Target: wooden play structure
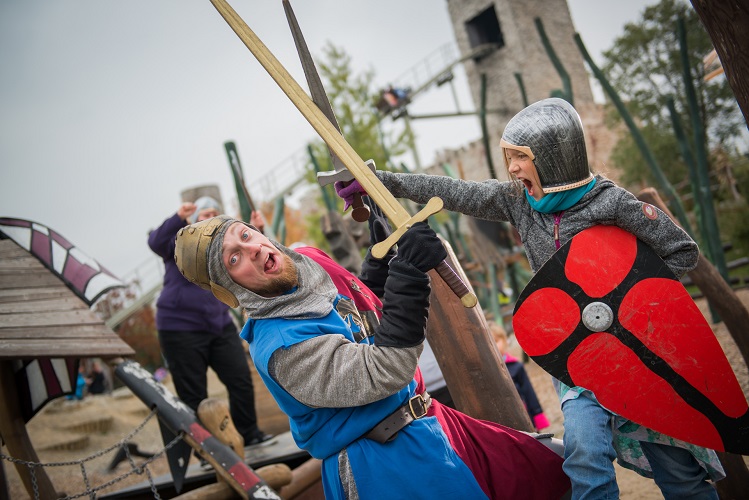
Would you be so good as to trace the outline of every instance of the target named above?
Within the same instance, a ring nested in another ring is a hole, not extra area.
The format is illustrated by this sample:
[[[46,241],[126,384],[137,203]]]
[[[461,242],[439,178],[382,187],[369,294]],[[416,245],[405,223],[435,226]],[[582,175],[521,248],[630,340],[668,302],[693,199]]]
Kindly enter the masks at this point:
[[[53,230],[37,223],[15,219],[0,219],[0,312],[3,318],[0,329],[0,433],[9,453],[17,460],[34,463],[40,462],[25,428],[26,422],[50,400],[74,391],[80,358],[98,357],[107,358],[131,355],[135,352],[98,318],[89,308],[94,301],[107,291],[122,284],[108,272]],[[30,468],[16,461],[16,467],[31,498],[56,498],[55,490],[43,468]],[[0,488],[7,490],[4,472]]]

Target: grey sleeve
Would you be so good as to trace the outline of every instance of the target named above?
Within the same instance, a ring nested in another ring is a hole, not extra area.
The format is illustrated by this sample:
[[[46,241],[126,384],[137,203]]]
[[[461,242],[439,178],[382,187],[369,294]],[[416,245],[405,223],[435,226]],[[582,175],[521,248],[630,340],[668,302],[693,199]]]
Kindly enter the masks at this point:
[[[655,207],[640,201],[631,193],[623,189],[618,189],[621,193],[616,210],[618,226],[634,234],[653,249],[660,256],[675,275],[679,278],[696,267],[700,252],[698,246],[694,240],[666,214]],[[655,209],[655,218],[648,217],[645,212],[646,206]]]
[[[373,345],[352,343],[341,335],[323,335],[294,345],[289,348],[276,350],[270,358],[269,373],[290,395],[307,406],[340,408],[364,405],[384,398],[402,389],[413,379],[423,345],[405,348],[378,347]]]
[[[404,198],[423,204],[436,195],[443,200],[445,209],[483,219],[495,221],[507,221],[514,222],[512,207],[519,207],[522,194],[513,182],[501,182],[493,179],[481,182],[467,181],[446,176],[418,174],[403,174],[384,171],[377,171],[377,176],[391,193],[397,198]]]

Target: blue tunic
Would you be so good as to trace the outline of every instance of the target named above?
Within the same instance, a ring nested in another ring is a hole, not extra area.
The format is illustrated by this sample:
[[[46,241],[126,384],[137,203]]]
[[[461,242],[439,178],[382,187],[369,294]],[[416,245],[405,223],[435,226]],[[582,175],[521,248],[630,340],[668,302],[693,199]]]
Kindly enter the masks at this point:
[[[416,381],[388,397],[363,406],[339,408],[315,408],[302,404],[293,397],[270,376],[268,368],[271,356],[278,348],[285,348],[321,335],[342,335],[354,343],[351,329],[334,309],[324,318],[296,320],[282,319],[249,320],[240,334],[250,344],[250,354],[261,377],[281,409],[289,417],[291,432],[298,446],[323,461],[322,474],[326,499],[343,499],[347,497],[339,475],[339,453],[345,449],[350,463],[359,497],[363,499],[404,498],[427,498],[480,499],[486,497],[468,468],[451,447],[436,418],[426,417],[415,421],[400,431],[393,441],[383,444],[361,437],[388,415],[415,395]]]

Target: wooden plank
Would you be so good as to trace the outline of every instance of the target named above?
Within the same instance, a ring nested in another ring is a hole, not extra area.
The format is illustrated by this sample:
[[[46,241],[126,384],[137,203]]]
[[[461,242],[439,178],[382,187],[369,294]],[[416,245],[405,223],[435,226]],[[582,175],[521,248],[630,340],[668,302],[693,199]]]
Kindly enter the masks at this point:
[[[4,269],[0,269],[0,279],[11,278],[15,276],[26,277],[31,277],[41,275],[48,275],[53,277],[56,279],[61,281],[59,277],[52,273],[38,262],[35,263],[39,265],[28,264],[24,266]]]
[[[24,268],[28,267],[36,269],[46,269],[46,267],[35,257],[28,253],[22,255],[10,257],[0,257],[0,270]]]
[[[7,302],[0,301],[0,314],[23,313],[28,313],[42,311],[53,312],[77,310],[89,310],[88,306],[79,298],[72,295],[66,296],[54,296],[41,299]]]
[[[58,341],[69,339],[79,339],[83,341],[87,339],[99,336],[102,337],[119,337],[101,322],[97,324],[85,325],[63,326],[53,325],[18,327],[4,327],[0,328],[0,338],[5,339],[17,338],[18,339],[45,339]]]
[[[0,317],[0,324],[4,327],[10,328],[15,327],[52,326],[73,326],[91,324],[103,324],[103,321],[88,309],[78,309],[76,310],[49,312],[26,312],[5,314]]]
[[[18,288],[39,287],[54,286],[60,283],[60,279],[45,269],[36,272],[5,274],[0,274],[0,288]]]
[[[12,359],[50,357],[96,357],[130,356],[135,352],[96,316],[81,299],[74,294],[60,279],[46,268],[34,257],[11,240],[0,240],[0,359]]]
[[[5,240],[0,240],[0,259],[13,258],[32,255],[12,240],[7,239]]]
[[[119,338],[116,337],[112,339],[96,338],[86,339],[85,343],[77,342],[51,342],[47,339],[20,340],[14,339],[0,339],[0,360],[15,359],[66,357],[101,357],[130,356],[134,354],[133,349]]]
[[[29,301],[46,300],[71,296],[78,297],[60,281],[57,285],[43,288],[18,288],[6,289],[0,288],[0,303],[13,302],[22,302]]]

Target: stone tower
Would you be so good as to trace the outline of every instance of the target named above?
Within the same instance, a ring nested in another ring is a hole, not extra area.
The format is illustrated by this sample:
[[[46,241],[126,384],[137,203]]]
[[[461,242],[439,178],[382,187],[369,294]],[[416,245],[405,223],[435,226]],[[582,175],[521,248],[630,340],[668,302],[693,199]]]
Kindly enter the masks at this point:
[[[528,104],[551,96],[553,91],[564,90],[563,81],[546,51],[535,22],[540,17],[547,38],[569,77],[575,106],[583,119],[587,136],[601,119],[599,106],[594,103],[587,70],[573,38],[575,31],[566,0],[446,0],[459,50],[464,55],[476,53],[475,57],[463,62],[476,108],[480,107],[482,74],[486,75],[486,108],[492,112],[487,114],[487,126],[494,168],[498,178],[505,179],[506,175],[498,144],[503,130],[510,118],[524,107],[522,92],[515,74],[521,73]],[[484,179],[490,176],[481,140],[462,151],[460,161],[464,166],[465,178]],[[590,137],[586,137],[590,156],[592,146]],[[488,50],[480,51],[481,47],[492,47]],[[598,158],[590,158],[593,163]]]

